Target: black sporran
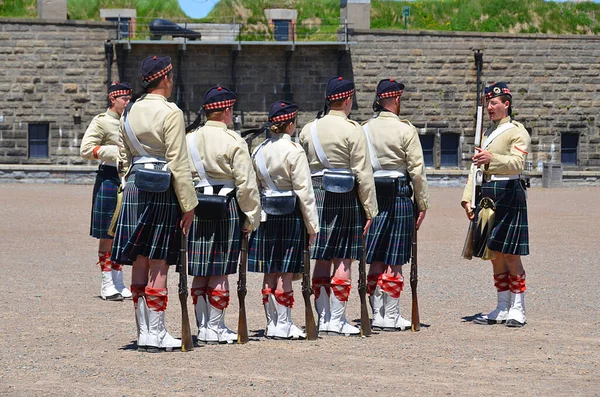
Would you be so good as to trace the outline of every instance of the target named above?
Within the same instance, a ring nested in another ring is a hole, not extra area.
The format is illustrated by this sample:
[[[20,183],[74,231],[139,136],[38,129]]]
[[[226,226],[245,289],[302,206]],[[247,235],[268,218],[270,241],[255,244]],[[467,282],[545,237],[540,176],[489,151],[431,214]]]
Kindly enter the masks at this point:
[[[348,170],[330,170],[326,169],[323,174],[322,181],[322,185],[324,190],[328,192],[335,193],[347,193],[353,190],[355,186],[356,179],[352,172]]]
[[[380,198],[385,198],[396,197],[398,193],[399,182],[398,178],[386,177],[375,177],[374,180],[375,180],[376,196]]]
[[[140,168],[135,171],[135,178],[134,182],[136,187],[140,190],[148,192],[157,193],[165,192],[169,189],[171,178],[171,173],[169,169],[159,170],[143,168]]]
[[[286,215],[291,213],[295,210],[296,204],[296,195],[294,194],[292,195],[268,196],[261,195],[261,207],[264,212],[269,215]]]
[[[207,194],[197,193],[197,197],[199,202],[195,209],[195,215],[201,220],[219,220],[228,219],[229,203],[233,197],[230,195],[223,196]]]

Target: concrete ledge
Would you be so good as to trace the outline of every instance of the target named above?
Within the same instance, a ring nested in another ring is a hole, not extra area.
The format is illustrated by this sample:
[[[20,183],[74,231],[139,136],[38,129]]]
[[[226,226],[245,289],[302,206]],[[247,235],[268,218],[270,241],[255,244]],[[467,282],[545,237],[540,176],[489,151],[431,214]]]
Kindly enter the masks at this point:
[[[493,32],[476,32],[454,31],[415,30],[369,29],[371,30],[361,29],[354,29],[354,35],[370,35],[374,36],[381,35],[416,36],[458,37],[489,38],[513,38],[537,40],[553,40],[557,39],[564,40],[587,40],[596,41],[600,40],[600,36],[594,35],[570,35],[531,33],[533,34],[519,33]]]
[[[73,184],[93,184],[95,180],[97,165],[38,165],[16,164],[0,164],[0,183],[50,183]],[[466,183],[469,171],[456,169],[426,169],[427,180],[431,186],[446,187],[463,187]],[[572,170],[563,172],[562,187],[589,186],[600,186],[600,171],[577,171]],[[523,174],[530,179],[531,186],[542,187],[542,172],[532,171]]]

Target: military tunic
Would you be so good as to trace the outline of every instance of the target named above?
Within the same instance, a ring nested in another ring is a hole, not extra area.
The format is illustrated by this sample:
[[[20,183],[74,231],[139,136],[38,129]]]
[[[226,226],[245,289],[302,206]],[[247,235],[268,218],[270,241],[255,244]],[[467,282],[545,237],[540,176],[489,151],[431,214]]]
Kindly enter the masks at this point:
[[[401,265],[406,263],[410,260],[414,218],[413,208],[408,185],[408,179],[412,183],[419,210],[427,210],[430,204],[422,149],[417,131],[408,120],[402,120],[392,112],[386,111],[381,111],[378,117],[371,119],[368,123],[370,141],[383,171],[397,171],[404,175],[396,197],[382,197],[378,196],[379,214],[375,217],[367,235],[367,262],[382,262],[389,265]]]
[[[93,118],[82,139],[80,150],[81,157],[88,160],[100,160],[101,162],[98,169],[93,191],[90,232],[90,236],[101,239],[112,239],[108,234],[109,226],[117,204],[117,192],[120,182],[116,166],[120,151],[119,119],[120,115],[108,108],[105,113],[101,113]]]
[[[293,191],[296,196],[296,208],[293,213],[279,216],[266,215],[266,221],[261,222],[260,227],[250,236],[248,267],[249,271],[269,273],[278,272],[300,273],[303,267],[302,255],[307,243],[305,238],[306,233],[315,234],[319,232],[319,221],[313,187],[311,181],[310,170],[305,153],[301,146],[293,142],[289,134],[272,134],[271,139],[259,149],[264,159],[267,171],[273,182],[279,191]],[[253,161],[259,184],[263,191],[269,189],[257,164],[256,156]]]
[[[139,162],[141,156],[132,145],[124,129],[124,120],[121,118],[120,131],[124,146],[124,161],[131,165],[127,171],[128,178],[124,191],[122,208],[120,213],[113,246],[112,259],[118,263],[131,264],[139,254],[154,259],[165,260],[170,264],[176,264],[179,252],[179,235],[178,230],[182,212],[193,210],[198,203],[189,166],[183,113],[174,103],[168,102],[164,96],[155,94],[146,94],[132,105],[127,115],[131,127],[142,146],[155,161],[149,160],[156,169],[162,169],[164,164],[156,160],[164,160],[171,172],[171,186],[167,191],[160,193],[152,193],[139,190],[135,185],[135,171],[145,166]]]
[[[236,273],[241,239],[241,222],[239,210],[244,214],[243,227],[249,229],[256,229],[260,222],[260,196],[254,171],[246,143],[236,132],[228,129],[225,123],[209,120],[204,126],[192,132],[195,136],[195,142],[208,178],[212,185],[221,186],[229,181],[235,188],[235,199],[231,200],[227,219],[217,221],[207,220],[199,220],[195,215],[188,240],[189,274],[195,276],[212,276]],[[190,164],[195,180],[199,181],[195,166],[190,155]]]
[[[496,205],[494,225],[487,242],[487,247],[492,250],[507,254],[524,255],[529,254],[528,224],[525,186],[519,176],[524,169],[525,159],[530,149],[531,141],[528,133],[522,124],[507,117],[491,125],[484,135],[482,147],[492,154],[491,162],[482,167],[484,178],[481,191],[481,197],[489,197]],[[468,179],[462,198],[462,202],[470,202],[472,197],[472,182],[471,173]],[[511,123],[511,126],[489,142],[485,141],[499,128],[506,128],[506,123]],[[476,220],[481,209],[481,205],[477,203]],[[474,247],[482,245],[480,241],[474,241]],[[480,257],[482,252],[473,254]],[[478,238],[476,232],[473,237]]]
[[[313,177],[313,182],[319,215],[321,229],[313,250],[313,259],[353,258],[360,259],[362,252],[362,234],[365,218],[372,219],[377,215],[378,209],[372,169],[369,160],[366,140],[361,125],[347,118],[344,112],[331,110],[329,114],[318,120],[317,131],[321,145],[332,167],[352,170],[356,177],[358,188],[348,193],[341,194],[325,192],[322,186],[322,177]],[[325,168],[316,154],[311,135],[311,122],[301,130],[300,142],[308,157],[310,168],[313,173],[321,171]]]

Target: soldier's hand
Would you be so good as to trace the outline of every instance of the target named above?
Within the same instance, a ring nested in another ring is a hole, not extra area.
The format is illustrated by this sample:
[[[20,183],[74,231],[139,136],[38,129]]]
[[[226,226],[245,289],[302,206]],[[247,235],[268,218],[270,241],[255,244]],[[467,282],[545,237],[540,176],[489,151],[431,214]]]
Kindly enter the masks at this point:
[[[463,207],[469,220],[473,220],[474,218],[474,213],[472,208],[471,207],[471,203],[467,201],[468,202],[463,202]]]
[[[419,230],[420,227],[425,218],[426,212],[426,210],[422,210],[418,212],[418,216],[417,218],[415,228],[416,226],[416,230]]]
[[[183,213],[182,218],[180,222],[180,226],[183,231],[184,236],[185,235],[186,237],[193,221],[194,215],[194,211],[193,209],[191,210]]]
[[[308,245],[309,249],[312,246],[316,238],[316,234],[309,234]]]
[[[479,147],[474,148],[478,152],[473,156],[472,160],[473,162],[476,166],[488,164],[491,162],[492,157],[492,153],[486,150]]]
[[[372,223],[372,219],[368,219],[366,222],[366,223],[363,230],[363,236],[366,236],[370,227]]]

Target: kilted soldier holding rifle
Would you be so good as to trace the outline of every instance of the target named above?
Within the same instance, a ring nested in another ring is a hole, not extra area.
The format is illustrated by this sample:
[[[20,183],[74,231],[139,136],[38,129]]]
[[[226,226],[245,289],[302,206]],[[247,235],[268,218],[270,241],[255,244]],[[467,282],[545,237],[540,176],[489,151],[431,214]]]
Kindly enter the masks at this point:
[[[488,314],[477,317],[474,322],[480,324],[504,324],[509,327],[521,327],[526,323],[525,310],[525,273],[520,256],[529,254],[528,224],[526,198],[526,183],[521,177],[527,155],[531,144],[530,137],[523,125],[512,119],[512,96],[507,84],[500,82],[485,88],[484,92],[489,116],[493,123],[484,134],[482,146],[476,149],[476,153],[473,157],[473,166],[481,166],[483,173],[481,196],[476,198],[477,206],[475,214],[471,208],[472,182],[470,177],[464,190],[461,204],[470,220],[476,218],[477,228],[473,235],[473,256],[492,260],[494,279],[498,299],[496,308]]]
[[[320,117],[303,128],[300,135],[300,142],[308,156],[320,222],[320,230],[313,248],[312,258],[316,260],[312,281],[315,295],[315,304],[319,319],[319,332],[323,334],[346,335],[360,335],[359,329],[346,321],[346,308],[351,286],[351,262],[361,258],[363,237],[367,232],[378,210],[373,177],[365,136],[361,126],[347,117],[351,113],[354,90],[354,83],[339,77],[334,77],[328,81],[326,89],[326,111],[331,109],[324,117]]]
[[[292,141],[291,137],[295,131],[298,106],[291,102],[279,101],[271,105],[268,117],[268,126],[271,136],[253,152],[253,163],[261,187],[262,221],[258,229],[250,236],[248,267],[249,271],[264,273],[262,296],[267,320],[266,337],[280,339],[301,339],[306,337],[305,333],[293,324],[291,313],[294,301],[292,286],[293,274],[303,272],[303,251],[312,244],[319,230],[319,223],[308,161],[302,147]]]
[[[260,221],[260,197],[255,174],[246,142],[234,131],[227,128],[233,123],[233,107],[236,101],[235,93],[224,87],[218,86],[208,90],[204,96],[203,107],[207,120],[205,125],[189,133],[187,137],[190,154],[190,165],[194,174],[199,201],[188,241],[188,274],[194,276],[191,290],[198,326],[198,342],[209,343],[235,343],[239,335],[225,326],[225,312],[230,300],[230,291],[228,275],[236,273],[242,235],[246,238],[251,231],[257,228]]]
[[[371,163],[374,173],[379,210],[379,214],[375,217],[367,235],[367,261],[370,265],[368,279],[368,291],[372,308],[372,328],[390,331],[409,329],[412,323],[402,317],[399,307],[399,298],[404,285],[402,266],[410,261],[413,227],[419,228],[429,207],[429,199],[422,147],[415,127],[407,120],[400,120],[401,98],[405,85],[392,79],[383,79],[378,84],[373,108],[378,115],[363,125],[368,144]],[[418,216],[415,224],[410,182],[415,193]]]
[[[153,56],[143,59],[141,66],[142,87],[146,90],[144,94],[126,110],[121,120],[121,130],[127,163],[131,165],[127,171],[122,205],[117,224],[111,259],[118,263],[133,265],[131,286],[138,330],[138,350],[153,352],[181,347],[181,341],[172,337],[165,328],[164,317],[168,299],[167,274],[169,266],[178,264],[181,233],[187,234],[193,219],[194,209],[198,203],[193,184],[186,143],[183,113],[175,104],[167,101],[173,90],[173,72],[170,58]]]
[[[99,259],[98,264],[101,270],[101,298],[105,300],[120,301],[124,298],[131,298],[132,294],[124,285],[123,280],[122,265],[110,260],[113,238],[109,233],[109,228],[117,203],[117,195],[120,182],[117,167],[121,145],[119,130],[119,121],[122,114],[131,99],[131,86],[125,82],[120,83],[116,82],[108,88],[108,97],[110,101],[110,108],[93,118],[85,133],[80,146],[80,155],[86,160],[101,160],[98,170],[93,191],[90,236],[99,239],[98,253]]]

